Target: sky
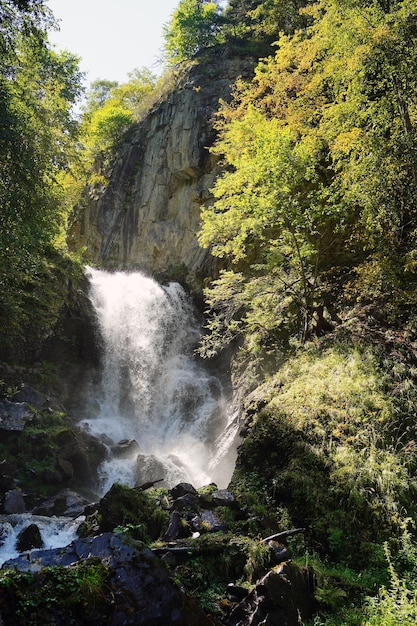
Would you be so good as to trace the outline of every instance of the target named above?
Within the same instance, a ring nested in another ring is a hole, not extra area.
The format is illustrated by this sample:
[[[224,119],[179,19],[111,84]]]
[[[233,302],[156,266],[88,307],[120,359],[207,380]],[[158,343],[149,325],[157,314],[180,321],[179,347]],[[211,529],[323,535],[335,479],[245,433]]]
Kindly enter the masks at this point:
[[[172,14],[179,4],[179,0],[47,0],[47,4],[60,24],[60,32],[50,31],[49,40],[59,50],[67,50],[81,57],[80,67],[82,71],[87,72],[86,86],[96,79],[107,79],[122,83],[128,81],[128,73],[136,68],[147,68],[157,75],[161,70],[161,60],[163,41],[163,25],[169,21]]]

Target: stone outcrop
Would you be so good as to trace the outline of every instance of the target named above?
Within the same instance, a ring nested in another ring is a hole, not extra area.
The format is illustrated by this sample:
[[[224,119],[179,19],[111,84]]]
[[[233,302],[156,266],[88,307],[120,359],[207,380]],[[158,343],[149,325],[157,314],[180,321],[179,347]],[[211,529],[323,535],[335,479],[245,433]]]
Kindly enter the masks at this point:
[[[6,399],[1,401],[0,402],[0,431],[22,431],[25,427],[26,423],[32,420],[34,415],[33,411],[30,408],[26,402],[12,402]]]
[[[17,601],[23,592],[29,595],[43,584],[46,590],[44,568],[58,566],[68,568],[90,563],[96,567],[99,562],[106,568],[106,581],[96,592],[99,600],[88,605],[88,601],[76,602],[76,593],[62,592],[63,587],[55,588],[53,596],[43,603],[38,591],[37,606],[32,606],[31,623],[52,623],[63,626],[70,623],[85,624],[106,624],[110,626],[129,625],[148,625],[209,626],[214,623],[207,618],[203,610],[188,597],[171,578],[168,571],[149,549],[144,549],[115,535],[108,533],[93,538],[78,539],[65,548],[32,551],[6,563],[4,568],[33,573],[32,589],[24,578],[17,579],[14,588],[0,597],[0,614],[6,623],[14,623],[13,618]]]
[[[249,595],[232,611],[226,623],[229,626],[299,626],[312,617],[314,603],[313,598],[313,581],[309,572],[302,570],[291,563],[284,563],[268,572],[256,585]]]
[[[219,100],[228,98],[232,84],[239,75],[251,75],[254,62],[244,58],[220,58],[218,54],[189,68],[175,89],[152,109],[146,118],[129,131],[112,167],[107,185],[86,188],[83,200],[74,213],[68,240],[73,247],[85,246],[93,262],[109,267],[134,267],[148,272],[160,278],[171,277],[184,280],[191,286],[196,286],[200,277],[208,275],[213,270],[213,260],[207,251],[200,248],[196,236],[200,223],[200,208],[212,201],[210,190],[220,171],[217,158],[208,151],[214,140],[213,117],[219,106]]]

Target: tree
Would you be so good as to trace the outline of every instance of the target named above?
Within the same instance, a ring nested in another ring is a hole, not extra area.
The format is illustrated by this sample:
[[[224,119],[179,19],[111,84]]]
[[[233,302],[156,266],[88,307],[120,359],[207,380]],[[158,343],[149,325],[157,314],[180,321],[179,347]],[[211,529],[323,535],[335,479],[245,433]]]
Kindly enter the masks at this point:
[[[225,11],[225,20],[229,25],[228,31],[232,37],[237,37],[255,42],[265,50],[264,56],[271,53],[271,45],[279,36],[281,31],[290,32],[305,25],[305,19],[300,14],[299,10],[307,4],[307,0],[230,0]]]
[[[111,97],[112,90],[118,87],[119,83],[118,82],[105,79],[97,79],[91,83],[86,95],[86,102],[83,108],[84,114],[92,113],[103,106],[106,101]]]
[[[398,306],[409,306],[415,300],[416,218],[416,151],[415,122],[417,114],[416,84],[416,1],[359,4],[356,0],[321,0],[302,10],[310,24],[307,29],[280,36],[275,56],[259,62],[252,85],[238,84],[234,103],[223,107],[219,123],[220,139],[214,150],[223,156],[227,170],[214,189],[215,204],[204,211],[200,242],[228,262],[228,268],[245,276],[245,286],[239,296],[241,328],[252,333],[257,326],[263,343],[276,345],[283,324],[289,337],[305,338],[311,332],[323,304],[331,302],[332,277],[349,274],[346,296],[377,301],[395,293]],[[221,280],[222,291],[231,276],[227,272]],[[217,302],[214,292],[209,290],[210,301]]]
[[[221,9],[218,1],[200,0],[180,0],[179,5],[172,15],[170,22],[164,26],[165,56],[168,62],[173,64],[190,59],[198,52],[214,44],[220,31],[221,17]]]
[[[19,331],[19,321],[25,313],[22,307],[25,289],[30,281],[36,281],[37,268],[44,263],[44,256],[65,223],[64,209],[58,175],[66,167],[73,152],[77,126],[72,115],[72,107],[81,93],[81,74],[78,68],[78,59],[69,53],[56,53],[49,48],[47,41],[47,30],[52,24],[51,14],[42,1],[14,2],[2,0],[0,7],[3,20],[0,38],[0,281],[3,298],[0,308],[3,332],[11,334]]]

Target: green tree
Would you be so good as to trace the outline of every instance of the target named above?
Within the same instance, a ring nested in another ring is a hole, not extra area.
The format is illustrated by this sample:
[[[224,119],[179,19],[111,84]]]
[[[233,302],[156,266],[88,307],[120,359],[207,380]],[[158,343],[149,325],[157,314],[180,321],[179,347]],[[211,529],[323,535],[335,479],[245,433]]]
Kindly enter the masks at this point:
[[[305,19],[300,14],[299,10],[307,4],[307,0],[230,0],[225,10],[224,17],[227,25],[225,29],[230,37],[250,41],[257,46],[264,57],[272,52],[271,44],[276,41],[281,31],[290,32],[305,25]]]
[[[97,79],[90,84],[86,94],[86,102],[83,107],[84,114],[91,113],[102,107],[111,94],[112,90],[118,87],[119,83],[118,82],[105,79]]]
[[[219,123],[220,139],[214,151],[223,155],[227,168],[214,187],[215,204],[204,211],[200,242],[217,256],[225,259],[231,270],[240,272],[245,278],[245,302],[240,292],[241,327],[249,332],[253,325],[264,328],[262,343],[275,345],[283,322],[290,335],[306,338],[316,323],[324,305],[332,301],[332,277],[350,272],[349,289],[354,298],[379,300],[396,294],[396,302],[408,306],[415,302],[415,233],[416,156],[415,134],[416,104],[416,0],[391,3],[390,7],[371,2],[367,5],[348,0],[320,0],[302,11],[311,24],[306,29],[283,35],[278,40],[276,55],[260,62],[251,85],[238,84],[233,104],[223,107]],[[216,302],[215,296],[210,289],[210,300]]]
[[[0,280],[2,295],[0,310],[3,331],[11,336],[18,331],[24,314],[23,305],[27,284],[36,280],[36,272],[44,262],[44,256],[65,224],[64,205],[62,199],[62,190],[58,182],[59,173],[66,167],[73,152],[77,126],[72,115],[72,106],[81,94],[81,75],[78,68],[78,59],[69,53],[57,53],[48,48],[47,29],[53,24],[51,14],[42,2],[16,2],[2,1],[0,7],[3,19],[0,41],[0,234]]]
[[[147,68],[136,68],[127,75],[129,79],[127,82],[115,87],[110,94],[111,99],[130,110],[136,120],[140,119],[145,112],[147,112],[154,100],[158,89],[158,84],[157,77]]]
[[[164,26],[165,56],[168,62],[173,64],[190,59],[198,52],[216,43],[220,31],[221,17],[221,9],[217,1],[201,0],[181,0],[178,7],[173,13],[170,22]]]

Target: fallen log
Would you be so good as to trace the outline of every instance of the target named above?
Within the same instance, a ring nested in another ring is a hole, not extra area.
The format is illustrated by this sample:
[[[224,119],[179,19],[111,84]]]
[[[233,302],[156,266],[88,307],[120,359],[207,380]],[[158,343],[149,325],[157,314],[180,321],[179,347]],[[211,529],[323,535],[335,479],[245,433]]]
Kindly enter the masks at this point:
[[[306,532],[306,528],[296,528],[298,529],[293,529],[280,532],[262,539],[262,543],[265,543],[272,540],[281,539],[295,535],[301,533]]]

